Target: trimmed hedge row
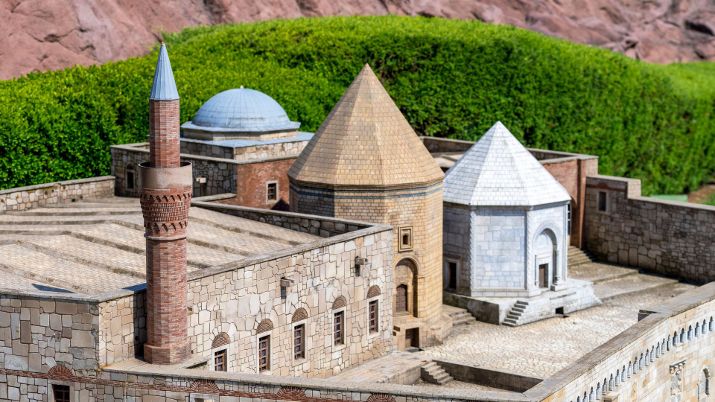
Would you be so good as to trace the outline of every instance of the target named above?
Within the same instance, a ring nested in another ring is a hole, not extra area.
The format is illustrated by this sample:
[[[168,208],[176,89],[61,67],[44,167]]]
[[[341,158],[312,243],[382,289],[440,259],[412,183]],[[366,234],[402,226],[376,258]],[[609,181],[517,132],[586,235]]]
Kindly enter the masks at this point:
[[[708,63],[660,66],[634,61],[615,53],[550,38],[524,30],[470,21],[399,17],[354,17],[288,20],[190,29],[166,38],[182,102],[181,121],[189,120],[202,103],[219,91],[242,85],[264,91],[282,104],[292,119],[302,121],[304,130],[316,130],[364,63],[370,63],[415,129],[424,134],[474,140],[499,119],[529,146],[600,155],[602,174],[626,175],[643,179],[644,192],[679,193],[696,187],[715,170],[715,67]],[[0,188],[97,175],[109,174],[109,144],[145,141],[148,127],[148,99],[157,50],[149,55],[96,67],[78,67],[56,72],[31,74],[17,80],[0,82]]]

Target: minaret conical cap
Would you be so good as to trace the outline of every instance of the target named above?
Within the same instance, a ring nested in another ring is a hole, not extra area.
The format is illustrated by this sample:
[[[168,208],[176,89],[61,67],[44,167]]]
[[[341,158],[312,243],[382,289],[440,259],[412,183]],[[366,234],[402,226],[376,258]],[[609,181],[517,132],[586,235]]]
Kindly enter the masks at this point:
[[[407,185],[435,183],[442,180],[444,176],[440,168],[428,151],[375,75],[370,66],[366,64],[346,91],[289,171],[289,175],[294,181],[318,186],[337,187],[402,187]]]
[[[179,95],[176,86],[167,50],[165,44],[162,42],[155,71],[150,100],[179,100]]]

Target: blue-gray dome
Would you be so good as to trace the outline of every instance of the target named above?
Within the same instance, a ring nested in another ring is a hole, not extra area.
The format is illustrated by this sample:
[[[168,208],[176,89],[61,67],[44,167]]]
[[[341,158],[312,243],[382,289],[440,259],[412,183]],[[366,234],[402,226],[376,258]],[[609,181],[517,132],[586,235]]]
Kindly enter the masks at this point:
[[[211,131],[256,132],[264,132],[294,130],[300,127],[300,123],[291,121],[282,107],[271,97],[259,91],[241,87],[241,88],[227,90],[215,95],[205,102],[197,112],[191,122],[185,123],[183,127]]]

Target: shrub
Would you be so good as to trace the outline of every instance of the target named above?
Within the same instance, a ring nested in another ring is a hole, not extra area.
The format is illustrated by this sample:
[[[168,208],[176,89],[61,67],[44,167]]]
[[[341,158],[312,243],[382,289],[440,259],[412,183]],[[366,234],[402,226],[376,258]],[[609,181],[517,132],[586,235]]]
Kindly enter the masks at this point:
[[[398,17],[341,17],[288,20],[189,29],[166,38],[182,104],[181,121],[189,120],[203,102],[219,91],[242,85],[264,91],[283,105],[291,118],[301,121],[303,130],[316,130],[364,63],[370,63],[415,129],[422,134],[475,140],[498,119],[504,122],[514,134],[530,146],[600,155],[602,174],[626,175],[643,179],[644,192],[679,193],[696,187],[715,170],[715,68],[709,63],[663,66],[645,64],[605,50],[573,44],[512,27],[469,21]],[[0,84],[0,184],[2,188],[109,173],[109,144],[145,141],[148,127],[148,98],[157,50],[149,55],[96,67],[78,67],[56,72],[33,74]]]

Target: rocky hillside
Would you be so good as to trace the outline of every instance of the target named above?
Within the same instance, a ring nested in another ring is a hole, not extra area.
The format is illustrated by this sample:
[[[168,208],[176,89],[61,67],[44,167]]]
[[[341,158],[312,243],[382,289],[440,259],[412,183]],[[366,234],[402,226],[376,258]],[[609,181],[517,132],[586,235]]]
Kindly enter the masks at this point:
[[[511,24],[577,42],[595,45],[623,52],[629,56],[655,62],[665,62],[715,59],[715,2],[711,0],[396,0],[274,0],[267,1],[235,0],[168,0],[160,2],[141,0],[2,0],[0,6],[0,80],[36,71],[57,69],[77,64],[94,64],[144,54],[159,39],[162,32],[174,32],[188,26],[307,16],[342,15],[378,15],[391,14],[433,16],[481,20],[486,22]]]

